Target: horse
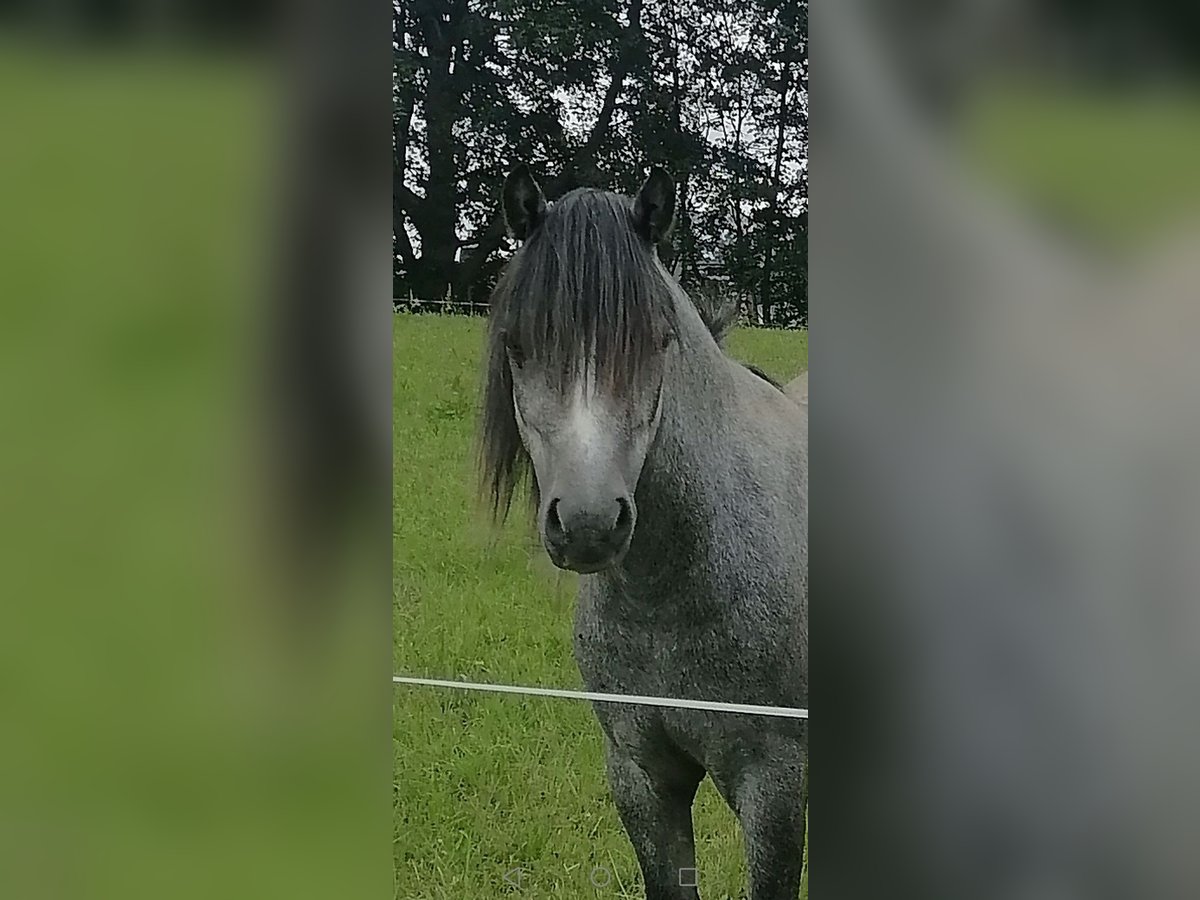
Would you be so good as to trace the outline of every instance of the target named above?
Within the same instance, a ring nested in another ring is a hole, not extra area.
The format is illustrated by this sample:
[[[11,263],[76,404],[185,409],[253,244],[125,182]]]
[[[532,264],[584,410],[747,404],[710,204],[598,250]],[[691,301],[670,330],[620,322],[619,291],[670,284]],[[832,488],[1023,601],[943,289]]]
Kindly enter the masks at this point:
[[[525,164],[504,180],[501,211],[518,246],[493,290],[486,343],[480,457],[482,487],[499,522],[508,515],[516,488],[527,483],[538,534],[552,563],[580,574],[573,635],[574,656],[589,691],[808,708],[807,379],[801,403],[763,375],[727,356],[703,316],[658,258],[656,246],[668,237],[674,220],[675,182],[664,169],[654,166],[635,197],[584,187],[549,203]],[[795,900],[800,890],[807,792],[807,720],[616,703],[592,704],[603,734],[610,792],[639,862],[648,900],[698,900],[692,809],[698,786],[707,774],[740,822],[744,834],[751,900]]]

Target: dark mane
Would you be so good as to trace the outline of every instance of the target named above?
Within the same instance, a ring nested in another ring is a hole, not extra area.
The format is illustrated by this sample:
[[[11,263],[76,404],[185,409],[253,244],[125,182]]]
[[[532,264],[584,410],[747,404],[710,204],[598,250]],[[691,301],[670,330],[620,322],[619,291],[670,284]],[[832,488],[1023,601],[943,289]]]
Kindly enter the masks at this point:
[[[701,292],[692,299],[702,320],[717,344],[724,349],[724,341],[736,323],[739,312],[738,302],[723,295],[706,294]],[[744,367],[780,391],[784,391],[784,386],[755,365],[742,362]]]
[[[700,317],[718,345],[723,346],[724,341],[736,323],[739,312],[738,302],[723,295],[715,295],[699,292],[692,299]]]
[[[619,393],[639,390],[641,373],[674,326],[674,290],[650,244],[635,231],[631,199],[592,189],[578,189],[548,206],[544,219],[508,263],[493,292],[487,340],[480,460],[484,483],[495,516],[506,516],[516,485],[528,477],[530,465],[516,428],[506,348],[512,347],[560,375],[564,385],[592,364],[597,382]]]
[[[770,384],[778,390],[784,392],[784,386],[755,365],[748,363],[742,363],[746,368],[763,380]]]

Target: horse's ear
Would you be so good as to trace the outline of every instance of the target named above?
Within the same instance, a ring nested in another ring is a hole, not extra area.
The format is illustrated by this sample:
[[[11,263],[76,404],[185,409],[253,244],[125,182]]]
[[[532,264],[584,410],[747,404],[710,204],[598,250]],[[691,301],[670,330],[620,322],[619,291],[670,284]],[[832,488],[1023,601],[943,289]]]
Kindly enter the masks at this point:
[[[634,216],[637,229],[641,235],[651,243],[656,244],[669,235],[674,222],[676,186],[673,177],[661,166],[653,166],[635,201]]]
[[[513,237],[523,242],[539,225],[546,209],[546,201],[539,186],[532,176],[527,165],[522,162],[506,178],[503,188],[503,210],[506,223]]]

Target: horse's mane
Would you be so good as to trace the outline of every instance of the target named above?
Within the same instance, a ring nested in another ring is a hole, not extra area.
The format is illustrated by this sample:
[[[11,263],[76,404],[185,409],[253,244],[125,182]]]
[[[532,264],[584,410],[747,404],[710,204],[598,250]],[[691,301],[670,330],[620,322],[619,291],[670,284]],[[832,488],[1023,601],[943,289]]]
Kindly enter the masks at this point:
[[[736,300],[725,297],[719,300],[706,299],[695,299],[693,302],[702,320],[718,345],[724,350],[724,341],[736,323],[739,311],[739,306]],[[756,375],[782,392],[785,387],[754,364],[742,362],[743,366]],[[697,293],[698,298],[706,297],[703,293]]]
[[[785,390],[783,385],[754,364],[747,363],[743,362],[742,365],[754,374],[774,387],[781,392]]]
[[[708,297],[702,292],[697,292],[696,297],[691,299],[702,320],[718,344],[723,347],[724,340],[735,325],[739,311],[738,301],[725,297],[720,300],[715,301]]]

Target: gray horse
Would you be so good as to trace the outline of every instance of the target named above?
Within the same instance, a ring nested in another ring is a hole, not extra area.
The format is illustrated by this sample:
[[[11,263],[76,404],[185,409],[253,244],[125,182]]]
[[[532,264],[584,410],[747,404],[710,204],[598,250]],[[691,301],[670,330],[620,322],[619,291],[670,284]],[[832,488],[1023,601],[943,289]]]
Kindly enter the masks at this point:
[[[507,515],[516,485],[529,477],[539,535],[553,563],[581,574],[574,635],[575,654],[586,685],[593,691],[807,708],[807,380],[799,403],[773,383],[725,355],[707,322],[659,261],[654,246],[668,235],[674,218],[675,184],[665,170],[654,168],[635,199],[583,188],[548,204],[526,166],[509,175],[502,194],[506,222],[520,245],[494,291],[487,348],[481,460],[485,485],[499,519]],[[698,786],[707,773],[741,822],[745,838],[752,900],[795,900],[799,893],[805,827],[807,723],[801,719],[598,703],[594,709],[606,738],[607,772],[614,800],[639,860],[648,899],[698,898],[691,808]]]

